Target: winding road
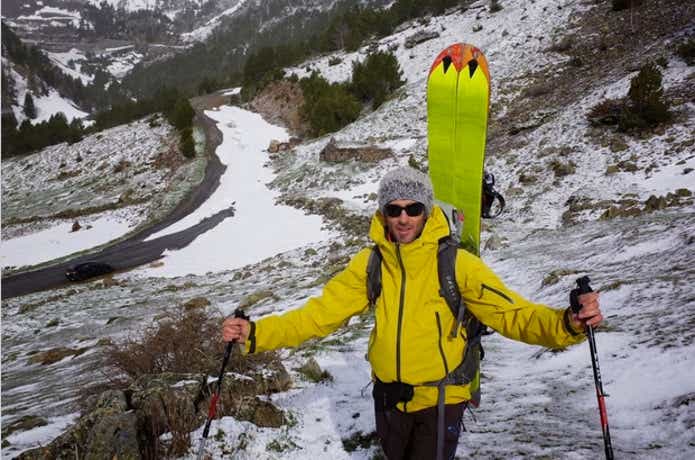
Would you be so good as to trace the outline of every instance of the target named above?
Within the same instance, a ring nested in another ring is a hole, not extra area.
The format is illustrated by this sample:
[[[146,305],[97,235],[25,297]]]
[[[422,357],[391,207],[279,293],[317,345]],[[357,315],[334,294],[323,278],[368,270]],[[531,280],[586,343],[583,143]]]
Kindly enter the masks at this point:
[[[200,184],[189,193],[166,218],[146,228],[124,240],[120,241],[97,252],[86,254],[73,259],[36,270],[19,273],[2,278],[1,295],[4,299],[59,287],[68,283],[65,277],[65,271],[71,266],[88,260],[109,263],[116,271],[133,268],[161,258],[165,250],[175,250],[185,247],[202,234],[214,227],[225,219],[234,215],[234,207],[232,206],[219,212],[184,230],[148,241],[144,241],[150,236],[166,228],[190,214],[203,204],[219,186],[221,176],[227,168],[220,161],[215,152],[222,141],[222,133],[218,130],[215,122],[204,114],[205,110],[224,103],[223,96],[216,94],[192,98],[191,103],[196,113],[193,122],[204,131],[206,140],[204,153],[208,159],[204,177]]]

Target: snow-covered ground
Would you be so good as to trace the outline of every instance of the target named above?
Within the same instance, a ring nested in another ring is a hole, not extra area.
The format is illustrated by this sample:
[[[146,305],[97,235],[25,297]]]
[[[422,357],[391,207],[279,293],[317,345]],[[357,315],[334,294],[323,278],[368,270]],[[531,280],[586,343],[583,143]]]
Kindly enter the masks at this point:
[[[123,236],[140,225],[171,210],[191,187],[201,180],[205,160],[200,157],[173,170],[166,163],[183,164],[183,159],[177,161],[178,152],[168,147],[176,139],[166,121],[155,117],[137,121],[91,135],[72,145],[65,143],[50,146],[33,155],[4,160],[2,166],[2,216],[3,222],[0,261],[3,268],[38,264],[91,248]],[[71,231],[76,220],[82,226],[78,231]]]
[[[36,118],[32,119],[32,123],[36,124],[47,120],[52,116],[60,112],[66,116],[68,123],[77,118],[81,119],[87,117],[89,114],[78,109],[68,100],[60,96],[56,90],[50,89],[48,95],[39,95],[33,94],[34,104],[36,108]],[[14,80],[18,103],[23,105],[27,90],[27,80],[13,69],[9,66],[10,71]],[[22,105],[13,105],[12,109],[19,126],[27,118],[24,114]],[[4,57],[3,59],[3,67],[8,67]]]
[[[143,276],[182,276],[188,274],[202,274],[240,268],[276,254],[331,238],[333,234],[321,230],[321,217],[313,215],[307,215],[293,207],[275,205],[276,193],[269,190],[266,183],[273,179],[273,173],[264,165],[268,159],[266,150],[271,140],[286,141],[289,136],[285,129],[266,123],[260,115],[235,107],[226,106],[218,110],[206,111],[207,115],[216,121],[225,138],[216,151],[222,163],[228,166],[220,181],[220,185],[208,201],[190,215],[171,226],[149,237],[150,240],[186,229],[230,206],[235,210],[234,216],[200,236],[184,249],[165,253],[165,257],[156,268],[148,268],[142,271]]]
[[[246,2],[246,0],[239,0],[233,7],[229,8],[211,19],[204,25],[190,32],[182,34],[182,40],[185,42],[201,42],[208,38],[213,32],[216,27],[220,25],[222,19],[232,15],[242,7]]]
[[[394,147],[395,156],[374,166],[321,164],[317,158],[328,137],[304,143],[272,173],[263,151],[269,138],[287,136],[248,113],[227,106],[209,114],[219,122],[225,138],[218,155],[230,163],[219,191],[186,226],[234,203],[237,214],[181,251],[168,254],[164,265],[116,275],[117,286],[108,287],[99,281],[2,301],[3,428],[25,414],[46,416],[49,426],[12,434],[2,456],[9,458],[24,449],[49,441],[72,415],[81,386],[104,377],[86,369],[98,361],[96,344],[103,337],[119,338],[140,329],[163,309],[201,295],[211,300],[212,307],[229,315],[247,294],[271,288],[279,300],[268,298],[246,311],[254,317],[293,309],[321,291],[317,281],[333,260],[347,257],[356,251],[345,236],[321,233],[319,219],[297,213],[286,216],[273,228],[273,219],[290,210],[270,206],[279,190],[313,197],[336,197],[346,200],[344,207],[368,215],[375,202],[364,197],[375,192],[378,179],[393,166],[407,163],[411,152],[422,160],[426,146],[424,76],[434,54],[454,41],[475,42],[487,54],[496,87],[565,58],[542,50],[574,25],[572,21],[584,9],[598,7],[589,3],[509,0],[498,13],[488,13],[486,1],[475,2],[468,12],[438,18],[380,41],[382,47],[402,41],[420,28],[440,31],[440,38],[396,53],[409,84],[383,107],[333,135],[339,142],[358,143],[367,139]],[[695,155],[688,141],[694,129],[695,107],[687,102],[679,107],[679,121],[649,139],[626,138],[627,150],[612,152],[586,138],[585,111],[603,97],[624,96],[632,72],[567,107],[557,108],[548,123],[525,135],[526,142],[507,156],[490,156],[502,191],[510,191],[506,213],[485,225],[484,240],[496,234],[504,237],[501,249],[483,251],[483,258],[511,288],[534,300],[563,308],[576,278],[586,274],[600,293],[607,324],[596,333],[615,457],[695,459],[695,272],[692,267],[695,256],[695,208],[690,204],[628,218],[601,220],[589,210],[579,225],[563,226],[561,220],[569,196],[580,194],[598,202],[632,194],[638,202],[682,187],[693,191],[692,171]],[[459,458],[601,458],[603,447],[587,343],[559,353],[512,342],[496,334],[486,337],[482,404],[473,417],[467,413],[458,453]],[[268,396],[297,422],[279,429],[260,428],[228,417],[214,422],[208,449],[213,458],[268,459],[370,459],[378,452],[374,445],[348,452],[340,440],[374,430],[368,364],[364,359],[371,320],[358,318],[327,340],[281,354],[296,383],[289,392]],[[26,363],[40,333],[43,346],[94,347],[82,355],[47,366]],[[275,232],[272,255],[264,244],[247,246],[250,265],[243,266],[227,255],[233,241],[251,237],[264,223]],[[539,149],[568,146],[577,171],[567,177],[555,179]],[[294,371],[309,355],[334,376],[334,382],[313,384]],[[342,65],[328,66],[329,55],[309,64],[334,80],[347,79],[353,55],[345,55]],[[667,87],[692,79],[692,70],[671,57],[663,79]],[[641,168],[607,175],[606,166],[633,155]],[[517,187],[521,165],[530,165],[540,170],[538,183]],[[283,236],[296,226],[304,238],[287,245]],[[493,90],[492,105],[503,114],[513,96],[498,101]],[[187,458],[194,458],[202,427],[192,433],[193,445]],[[261,186],[273,178],[274,190]],[[34,391],[39,387],[52,389],[51,394]]]

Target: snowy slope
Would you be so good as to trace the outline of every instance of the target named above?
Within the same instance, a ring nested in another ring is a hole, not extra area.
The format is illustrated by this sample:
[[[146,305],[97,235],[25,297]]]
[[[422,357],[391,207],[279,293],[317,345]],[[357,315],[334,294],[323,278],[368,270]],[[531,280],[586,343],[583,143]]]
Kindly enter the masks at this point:
[[[607,324],[596,334],[616,458],[660,458],[689,459],[695,457],[693,398],[695,394],[695,272],[691,266],[695,256],[695,208],[691,202],[634,217],[598,220],[603,208],[586,208],[577,218],[579,225],[562,225],[568,199],[574,196],[612,204],[630,194],[640,205],[651,195],[695,188],[690,172],[695,156],[691,141],[695,122],[695,105],[687,101],[680,105],[677,122],[645,140],[625,136],[626,150],[614,151],[593,141],[583,113],[602,98],[623,96],[635,71],[629,70],[617,81],[596,82],[596,88],[565,106],[551,108],[553,115],[541,126],[509,141],[514,147],[507,151],[489,152],[489,163],[508,202],[507,211],[497,220],[486,223],[483,241],[499,235],[502,247],[483,251],[483,258],[511,288],[536,301],[564,308],[575,278],[587,274],[600,294]],[[353,237],[336,235],[329,240],[306,240],[271,257],[259,252],[256,261],[239,269],[233,257],[206,274],[206,254],[216,254],[225,241],[213,237],[168,256],[169,261],[186,260],[186,269],[167,272],[172,263],[117,275],[118,286],[109,287],[100,281],[4,301],[2,312],[3,418],[3,427],[27,414],[46,416],[49,426],[9,435],[12,447],[3,449],[3,458],[49,440],[75,415],[72,401],[85,383],[104,378],[98,373],[83,370],[99,362],[97,342],[104,337],[119,338],[146,325],[160,310],[201,295],[211,300],[213,308],[230,314],[245,295],[272,287],[279,301],[268,297],[247,312],[256,317],[297,307],[321,291],[316,282],[335,262],[356,252]],[[394,148],[395,157],[370,166],[353,163],[326,166],[317,159],[329,136],[301,144],[289,157],[269,162],[259,179],[272,182],[272,189],[216,200],[211,206],[234,204],[238,209],[259,199],[260,193],[341,198],[345,209],[369,215],[376,204],[370,197],[383,173],[398,164],[406,164],[411,153],[424,162],[426,149],[425,74],[431,60],[440,49],[454,41],[474,42],[488,55],[495,88],[492,97],[493,123],[518,107],[523,84],[532,72],[551,74],[567,57],[545,51],[550,43],[576,27],[582,13],[601,6],[593,3],[508,1],[501,12],[489,14],[485,2],[476,2],[469,11],[437,18],[380,41],[382,49],[398,42],[396,54],[408,80],[407,86],[381,108],[333,135],[346,144],[368,141]],[[474,419],[468,414],[457,455],[461,458],[600,458],[603,449],[587,344],[556,353],[507,340],[496,334],[485,339],[483,402]],[[281,354],[296,383],[290,391],[269,397],[297,421],[281,429],[264,429],[226,417],[213,423],[209,451],[214,458],[224,458],[223,451],[241,459],[369,459],[378,453],[374,445],[348,452],[341,440],[374,430],[368,364],[364,359],[371,318],[353,318],[347,327],[330,337]],[[27,357],[35,347],[35,331],[41,331],[45,346],[90,346],[90,352],[49,366],[27,365]],[[299,367],[309,355],[334,376],[333,383],[313,384],[291,369]],[[692,81],[693,70],[671,55],[663,79],[667,89]],[[343,55],[343,64],[328,67],[329,55],[308,64],[336,81],[348,78],[351,60],[363,53]],[[420,28],[439,31],[440,37],[405,51],[400,43]],[[555,178],[548,161],[557,158],[577,164],[574,174]],[[279,226],[281,236],[285,223],[319,235],[321,223],[294,217]],[[608,165],[635,156],[638,170],[606,174]],[[519,173],[538,170],[537,182],[519,186]],[[248,230],[227,233],[227,238],[244,241],[253,237]],[[232,139],[240,145],[250,142],[240,131]],[[36,386],[53,388],[51,394],[34,394]],[[272,130],[260,121],[250,130]],[[191,434],[194,442],[201,437],[202,427]],[[242,121],[225,117],[225,122],[238,126]],[[541,154],[567,147],[564,154]],[[60,315],[58,327],[45,327]],[[186,458],[193,458],[197,447],[195,442]],[[291,71],[302,73],[305,64]],[[484,26],[474,34],[473,25]]]

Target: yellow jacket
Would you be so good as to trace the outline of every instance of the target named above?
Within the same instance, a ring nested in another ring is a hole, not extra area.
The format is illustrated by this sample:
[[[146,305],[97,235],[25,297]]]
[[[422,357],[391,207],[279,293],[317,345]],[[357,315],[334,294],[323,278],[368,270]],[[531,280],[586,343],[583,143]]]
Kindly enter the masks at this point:
[[[439,291],[437,252],[439,239],[449,234],[449,226],[441,209],[435,206],[419,238],[408,244],[398,244],[386,240],[383,216],[377,211],[371,222],[370,237],[380,248],[382,255],[382,290],[374,309],[375,320],[368,347],[368,359],[377,378],[385,383],[398,381],[415,385],[415,392],[412,401],[397,406],[408,413],[437,405],[437,388],[421,384],[440,380],[461,363],[466,342],[464,327],[455,339],[448,336],[456,320]],[[568,331],[563,319],[564,311],[532,303],[507,288],[479,258],[459,249],[455,267],[456,279],[465,305],[482,323],[511,339],[552,348],[562,348],[581,341],[585,338],[579,331]],[[311,338],[326,336],[336,330],[352,316],[364,312],[368,307],[366,284],[366,270],[371,248],[365,248],[352,258],[348,266],[325,285],[321,296],[309,299],[304,306],[281,315],[262,318],[253,324],[250,336],[246,343],[246,352],[259,352],[285,347],[294,347]],[[446,405],[471,399],[470,385],[446,387]]]

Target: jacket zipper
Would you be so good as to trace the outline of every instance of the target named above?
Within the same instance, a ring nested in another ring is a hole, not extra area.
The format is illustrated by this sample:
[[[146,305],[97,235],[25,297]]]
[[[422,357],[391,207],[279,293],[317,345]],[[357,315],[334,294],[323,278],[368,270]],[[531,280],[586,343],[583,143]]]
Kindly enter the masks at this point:
[[[406,274],[401,256],[399,243],[396,243],[396,251],[397,257],[402,274],[399,304],[397,332],[396,355],[396,371],[397,381],[401,382],[401,342],[402,324],[405,292]]]
[[[481,298],[483,295],[483,291],[486,289],[498,295],[508,301],[508,302],[513,304],[514,302],[510,297],[501,291],[499,290],[486,285],[487,284],[482,284],[481,293]]]
[[[445,373],[444,379],[449,375],[448,364],[444,352],[442,345],[442,330],[439,312],[435,312],[438,331],[438,345],[440,354],[444,365]]]

